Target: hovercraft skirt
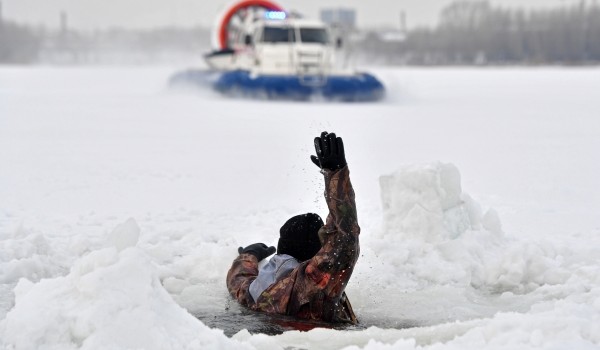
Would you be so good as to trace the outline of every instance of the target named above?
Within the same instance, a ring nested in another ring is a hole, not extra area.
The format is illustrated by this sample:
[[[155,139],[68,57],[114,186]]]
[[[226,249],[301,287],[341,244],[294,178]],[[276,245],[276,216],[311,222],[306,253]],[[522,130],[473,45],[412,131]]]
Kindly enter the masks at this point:
[[[354,75],[304,76],[278,75],[264,75],[252,76],[249,71],[241,70],[236,70],[227,72],[223,72],[213,85],[216,90],[229,95],[257,98],[297,100],[307,100],[315,98],[322,98],[328,100],[351,101],[378,101],[384,96],[384,86],[373,76],[366,73],[358,73]]]

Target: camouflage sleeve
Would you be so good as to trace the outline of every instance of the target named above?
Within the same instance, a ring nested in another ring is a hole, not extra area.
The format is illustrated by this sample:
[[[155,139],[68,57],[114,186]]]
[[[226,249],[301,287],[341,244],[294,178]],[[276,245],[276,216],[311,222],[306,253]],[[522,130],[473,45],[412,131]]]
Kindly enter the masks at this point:
[[[317,296],[335,304],[339,301],[350,278],[359,255],[359,238],[360,228],[357,221],[357,215],[354,191],[350,182],[348,166],[336,171],[324,170],[325,180],[325,197],[329,210],[325,226],[319,231],[322,247],[318,253],[307,263],[304,271],[299,271],[294,290],[295,295],[293,305],[287,310],[292,313],[304,304],[309,302]],[[338,310],[330,310],[332,314],[336,314]]]
[[[258,275],[258,262],[256,257],[251,254],[242,254],[234,260],[232,266],[228,272],[226,281],[228,290],[232,297],[233,297],[241,304],[245,306],[250,306],[255,303],[249,291],[249,287],[252,282]]]

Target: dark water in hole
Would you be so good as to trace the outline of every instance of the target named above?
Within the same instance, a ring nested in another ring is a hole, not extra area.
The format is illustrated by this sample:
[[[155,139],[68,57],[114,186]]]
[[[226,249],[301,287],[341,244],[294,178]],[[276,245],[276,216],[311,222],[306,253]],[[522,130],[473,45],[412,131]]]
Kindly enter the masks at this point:
[[[193,315],[209,327],[221,329],[229,337],[233,336],[241,330],[246,329],[253,334],[279,335],[286,331],[296,330],[307,331],[316,328],[325,328],[339,330],[363,330],[373,326],[385,329],[398,329],[409,328],[419,326],[416,322],[407,320],[393,319],[383,319],[370,316],[361,318],[361,315],[357,315],[360,323],[358,325],[338,324],[300,320],[289,316],[271,315],[252,311],[237,305],[225,310],[201,312],[197,312]]]

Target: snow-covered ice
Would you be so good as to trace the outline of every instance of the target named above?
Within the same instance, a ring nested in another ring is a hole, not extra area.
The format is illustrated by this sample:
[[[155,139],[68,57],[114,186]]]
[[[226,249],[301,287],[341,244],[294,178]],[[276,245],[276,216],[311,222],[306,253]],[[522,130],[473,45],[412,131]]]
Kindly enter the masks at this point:
[[[600,349],[600,186],[600,130],[599,69],[540,68],[536,69],[376,69],[389,88],[387,101],[377,104],[300,103],[230,100],[208,91],[172,92],[165,87],[172,68],[108,68],[0,67],[0,349],[94,349],[98,348],[191,349],[482,349]],[[344,138],[361,224],[361,256],[347,291],[361,323],[360,327],[295,331],[280,325],[272,332],[270,319],[246,312],[228,297],[224,278],[238,247],[259,241],[276,245],[279,227],[292,215],[312,211],[326,216],[321,175],[309,160],[313,138],[323,130],[334,131]]]

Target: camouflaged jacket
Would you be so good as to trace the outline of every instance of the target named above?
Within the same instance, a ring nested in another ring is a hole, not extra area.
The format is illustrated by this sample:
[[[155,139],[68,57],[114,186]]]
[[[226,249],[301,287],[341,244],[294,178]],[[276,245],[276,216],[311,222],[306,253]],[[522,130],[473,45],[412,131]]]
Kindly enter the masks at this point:
[[[249,287],[258,274],[258,262],[256,256],[249,254],[242,254],[235,259],[227,275],[227,286],[230,293],[239,303],[254,310],[269,313],[294,316],[303,319],[336,322],[358,323],[356,317],[344,292],[359,255],[359,238],[360,228],[358,224],[354,192],[350,181],[348,166],[336,171],[323,170],[325,178],[325,198],[330,211],[325,224],[319,231],[322,246],[318,253],[311,259],[303,262],[288,275],[272,284],[254,301],[249,291]]]

